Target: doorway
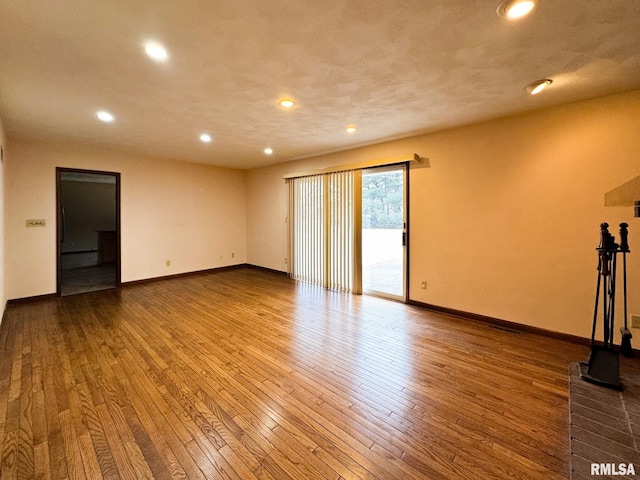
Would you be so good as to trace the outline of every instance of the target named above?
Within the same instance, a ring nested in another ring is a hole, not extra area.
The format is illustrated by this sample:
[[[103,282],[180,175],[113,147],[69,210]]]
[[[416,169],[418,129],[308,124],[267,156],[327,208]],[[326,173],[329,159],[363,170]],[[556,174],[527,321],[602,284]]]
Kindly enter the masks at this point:
[[[120,174],[110,172],[57,168],[57,295],[64,296],[114,288],[120,285]]]
[[[406,210],[407,200],[407,165],[396,166],[377,168],[363,170],[362,175],[362,279],[363,293],[386,297],[406,302],[407,276],[407,214]]]

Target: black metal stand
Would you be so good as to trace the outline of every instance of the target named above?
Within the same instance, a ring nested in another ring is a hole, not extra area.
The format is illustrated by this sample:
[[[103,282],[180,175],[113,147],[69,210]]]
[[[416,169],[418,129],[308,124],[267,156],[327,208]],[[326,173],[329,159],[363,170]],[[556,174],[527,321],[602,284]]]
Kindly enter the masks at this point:
[[[619,353],[613,350],[603,349],[596,347],[591,350],[592,351],[587,362],[579,362],[579,373],[581,378],[585,381],[616,390],[622,390],[622,386],[620,382],[619,365]]]
[[[591,350],[588,360],[579,364],[580,376],[585,381],[616,390],[622,390],[619,372],[619,352],[614,348],[613,341],[615,312],[617,264],[617,252],[627,253],[626,241],[627,237],[626,224],[620,224],[623,247],[615,243],[615,238],[608,232],[608,223],[601,223],[600,244],[597,249],[598,255],[598,274],[591,342]],[[603,346],[595,345],[595,337],[600,299],[602,299],[603,327]],[[625,280],[626,284],[626,257],[625,260]],[[625,306],[626,304],[626,290],[625,292]]]

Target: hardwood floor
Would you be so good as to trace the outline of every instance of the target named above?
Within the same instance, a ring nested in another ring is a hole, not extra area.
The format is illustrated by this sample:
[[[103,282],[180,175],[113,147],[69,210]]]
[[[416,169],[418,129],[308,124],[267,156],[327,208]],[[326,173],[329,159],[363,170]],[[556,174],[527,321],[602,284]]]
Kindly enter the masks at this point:
[[[249,268],[130,286],[119,289],[9,306],[0,330],[0,478],[50,479],[226,478],[233,479],[567,479],[569,455],[567,385],[569,362],[587,358],[587,348],[526,333],[511,333],[483,324],[380,299],[340,294],[297,283],[285,277]]]

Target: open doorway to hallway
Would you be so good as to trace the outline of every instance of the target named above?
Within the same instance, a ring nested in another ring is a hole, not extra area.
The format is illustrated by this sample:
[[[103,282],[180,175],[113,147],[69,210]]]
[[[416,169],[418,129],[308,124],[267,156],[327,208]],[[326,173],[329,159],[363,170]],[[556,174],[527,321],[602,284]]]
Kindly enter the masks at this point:
[[[119,173],[57,168],[58,228],[58,247],[57,251],[58,279],[57,294],[63,296],[113,288],[120,285],[119,182]]]

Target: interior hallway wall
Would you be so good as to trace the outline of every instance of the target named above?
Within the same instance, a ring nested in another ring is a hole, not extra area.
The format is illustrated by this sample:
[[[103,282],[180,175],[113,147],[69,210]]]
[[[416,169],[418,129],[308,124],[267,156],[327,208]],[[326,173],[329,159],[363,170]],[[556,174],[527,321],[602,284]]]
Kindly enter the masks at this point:
[[[608,220],[616,237],[620,221],[630,223],[629,288],[630,312],[640,314],[640,219],[633,217],[633,207],[604,207],[604,194],[640,174],[640,90],[516,116],[254,170],[247,172],[247,262],[286,272],[287,247],[287,193],[283,174],[416,152],[429,159],[429,167],[412,169],[410,187],[411,243],[409,296],[412,300],[584,337],[590,336],[595,289],[599,224]],[[420,289],[422,280],[427,280],[427,290]]]
[[[61,202],[65,212],[65,237],[62,243],[62,253],[97,251],[98,243],[97,231],[113,231],[117,229],[116,206],[116,183],[104,183],[84,181],[62,180],[61,185]]]
[[[56,167],[121,172],[121,199],[122,281],[126,282],[238,264],[246,263],[246,201],[244,171],[185,162],[143,157],[102,150],[9,139],[10,161],[6,162],[7,188],[7,258],[8,298],[13,299],[49,294],[56,292]],[[46,219],[46,227],[25,229],[25,219]]]

